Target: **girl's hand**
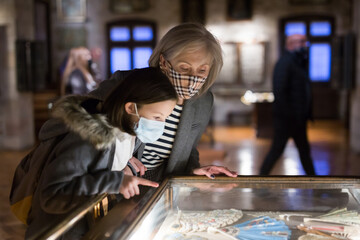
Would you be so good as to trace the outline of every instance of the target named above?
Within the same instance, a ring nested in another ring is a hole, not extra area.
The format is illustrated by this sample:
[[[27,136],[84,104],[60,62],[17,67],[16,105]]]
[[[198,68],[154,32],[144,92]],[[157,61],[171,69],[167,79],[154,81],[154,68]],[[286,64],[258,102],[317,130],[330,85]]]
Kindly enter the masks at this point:
[[[119,191],[124,197],[124,198],[128,199],[134,196],[135,195],[139,195],[140,193],[138,185],[141,185],[153,187],[158,187],[159,185],[158,183],[142,178],[137,177],[135,176],[131,176],[124,174],[123,180]]]

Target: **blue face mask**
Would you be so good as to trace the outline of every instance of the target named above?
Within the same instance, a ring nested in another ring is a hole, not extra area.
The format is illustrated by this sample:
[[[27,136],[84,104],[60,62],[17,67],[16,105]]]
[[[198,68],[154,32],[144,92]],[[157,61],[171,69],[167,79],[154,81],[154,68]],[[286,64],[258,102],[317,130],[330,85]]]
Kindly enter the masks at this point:
[[[165,122],[150,120],[139,116],[137,109],[136,102],[135,105],[136,114],[139,118],[139,122],[135,125],[134,131],[135,131],[137,137],[144,143],[151,143],[155,142],[158,138],[160,138],[164,131],[165,126]]]

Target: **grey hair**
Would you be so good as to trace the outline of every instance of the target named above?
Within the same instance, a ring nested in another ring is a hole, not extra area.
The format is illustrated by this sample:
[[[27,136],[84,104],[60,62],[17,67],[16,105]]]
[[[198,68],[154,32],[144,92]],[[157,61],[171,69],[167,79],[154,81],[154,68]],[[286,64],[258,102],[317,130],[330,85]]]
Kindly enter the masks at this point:
[[[160,55],[163,55],[165,59],[170,61],[179,55],[186,50],[197,49],[204,47],[208,53],[212,55],[212,62],[208,77],[204,85],[200,90],[198,94],[201,95],[207,91],[211,87],[215,81],[223,65],[223,61],[222,50],[220,44],[216,38],[201,24],[195,23],[184,23],[174,27],[167,32],[160,41],[155,48],[149,60],[149,67],[159,67]]]

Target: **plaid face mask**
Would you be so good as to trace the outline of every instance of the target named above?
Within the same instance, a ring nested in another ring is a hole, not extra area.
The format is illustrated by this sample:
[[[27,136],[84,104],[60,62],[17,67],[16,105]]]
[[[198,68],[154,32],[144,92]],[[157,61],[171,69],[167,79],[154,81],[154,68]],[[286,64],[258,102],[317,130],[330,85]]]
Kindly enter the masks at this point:
[[[170,66],[169,65],[170,72],[168,73],[167,74],[175,89],[179,97],[185,99],[189,99],[199,92],[199,91],[205,82],[206,80],[206,76],[205,78],[197,77],[198,76],[185,75],[181,74],[176,71]]]

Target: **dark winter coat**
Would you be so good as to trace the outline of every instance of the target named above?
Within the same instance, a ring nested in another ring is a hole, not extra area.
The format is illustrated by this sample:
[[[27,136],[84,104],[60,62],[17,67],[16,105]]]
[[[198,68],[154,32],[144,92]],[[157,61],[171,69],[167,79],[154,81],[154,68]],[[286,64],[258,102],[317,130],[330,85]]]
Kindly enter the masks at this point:
[[[115,137],[121,138],[123,133],[109,124],[105,116],[96,112],[95,108],[89,111],[86,108],[84,104],[89,101],[88,97],[73,96],[69,96],[59,101],[54,107],[53,112],[54,117],[46,122],[41,129],[39,136],[40,142],[50,141],[61,135],[61,139],[52,150],[44,168],[36,191],[33,198],[32,207],[29,215],[28,222],[29,226],[26,233],[26,237],[31,236],[46,227],[48,227],[60,220],[76,207],[91,196],[103,193],[119,193],[120,186],[123,178],[123,173],[120,171],[111,171],[114,156],[115,146]]]
[[[307,61],[302,58],[298,54],[285,51],[284,55],[280,58],[275,67],[273,78],[273,90],[275,98],[273,111],[274,110],[275,117],[284,117],[301,120],[312,119],[311,101],[312,103],[311,94],[311,87],[307,69]]]

